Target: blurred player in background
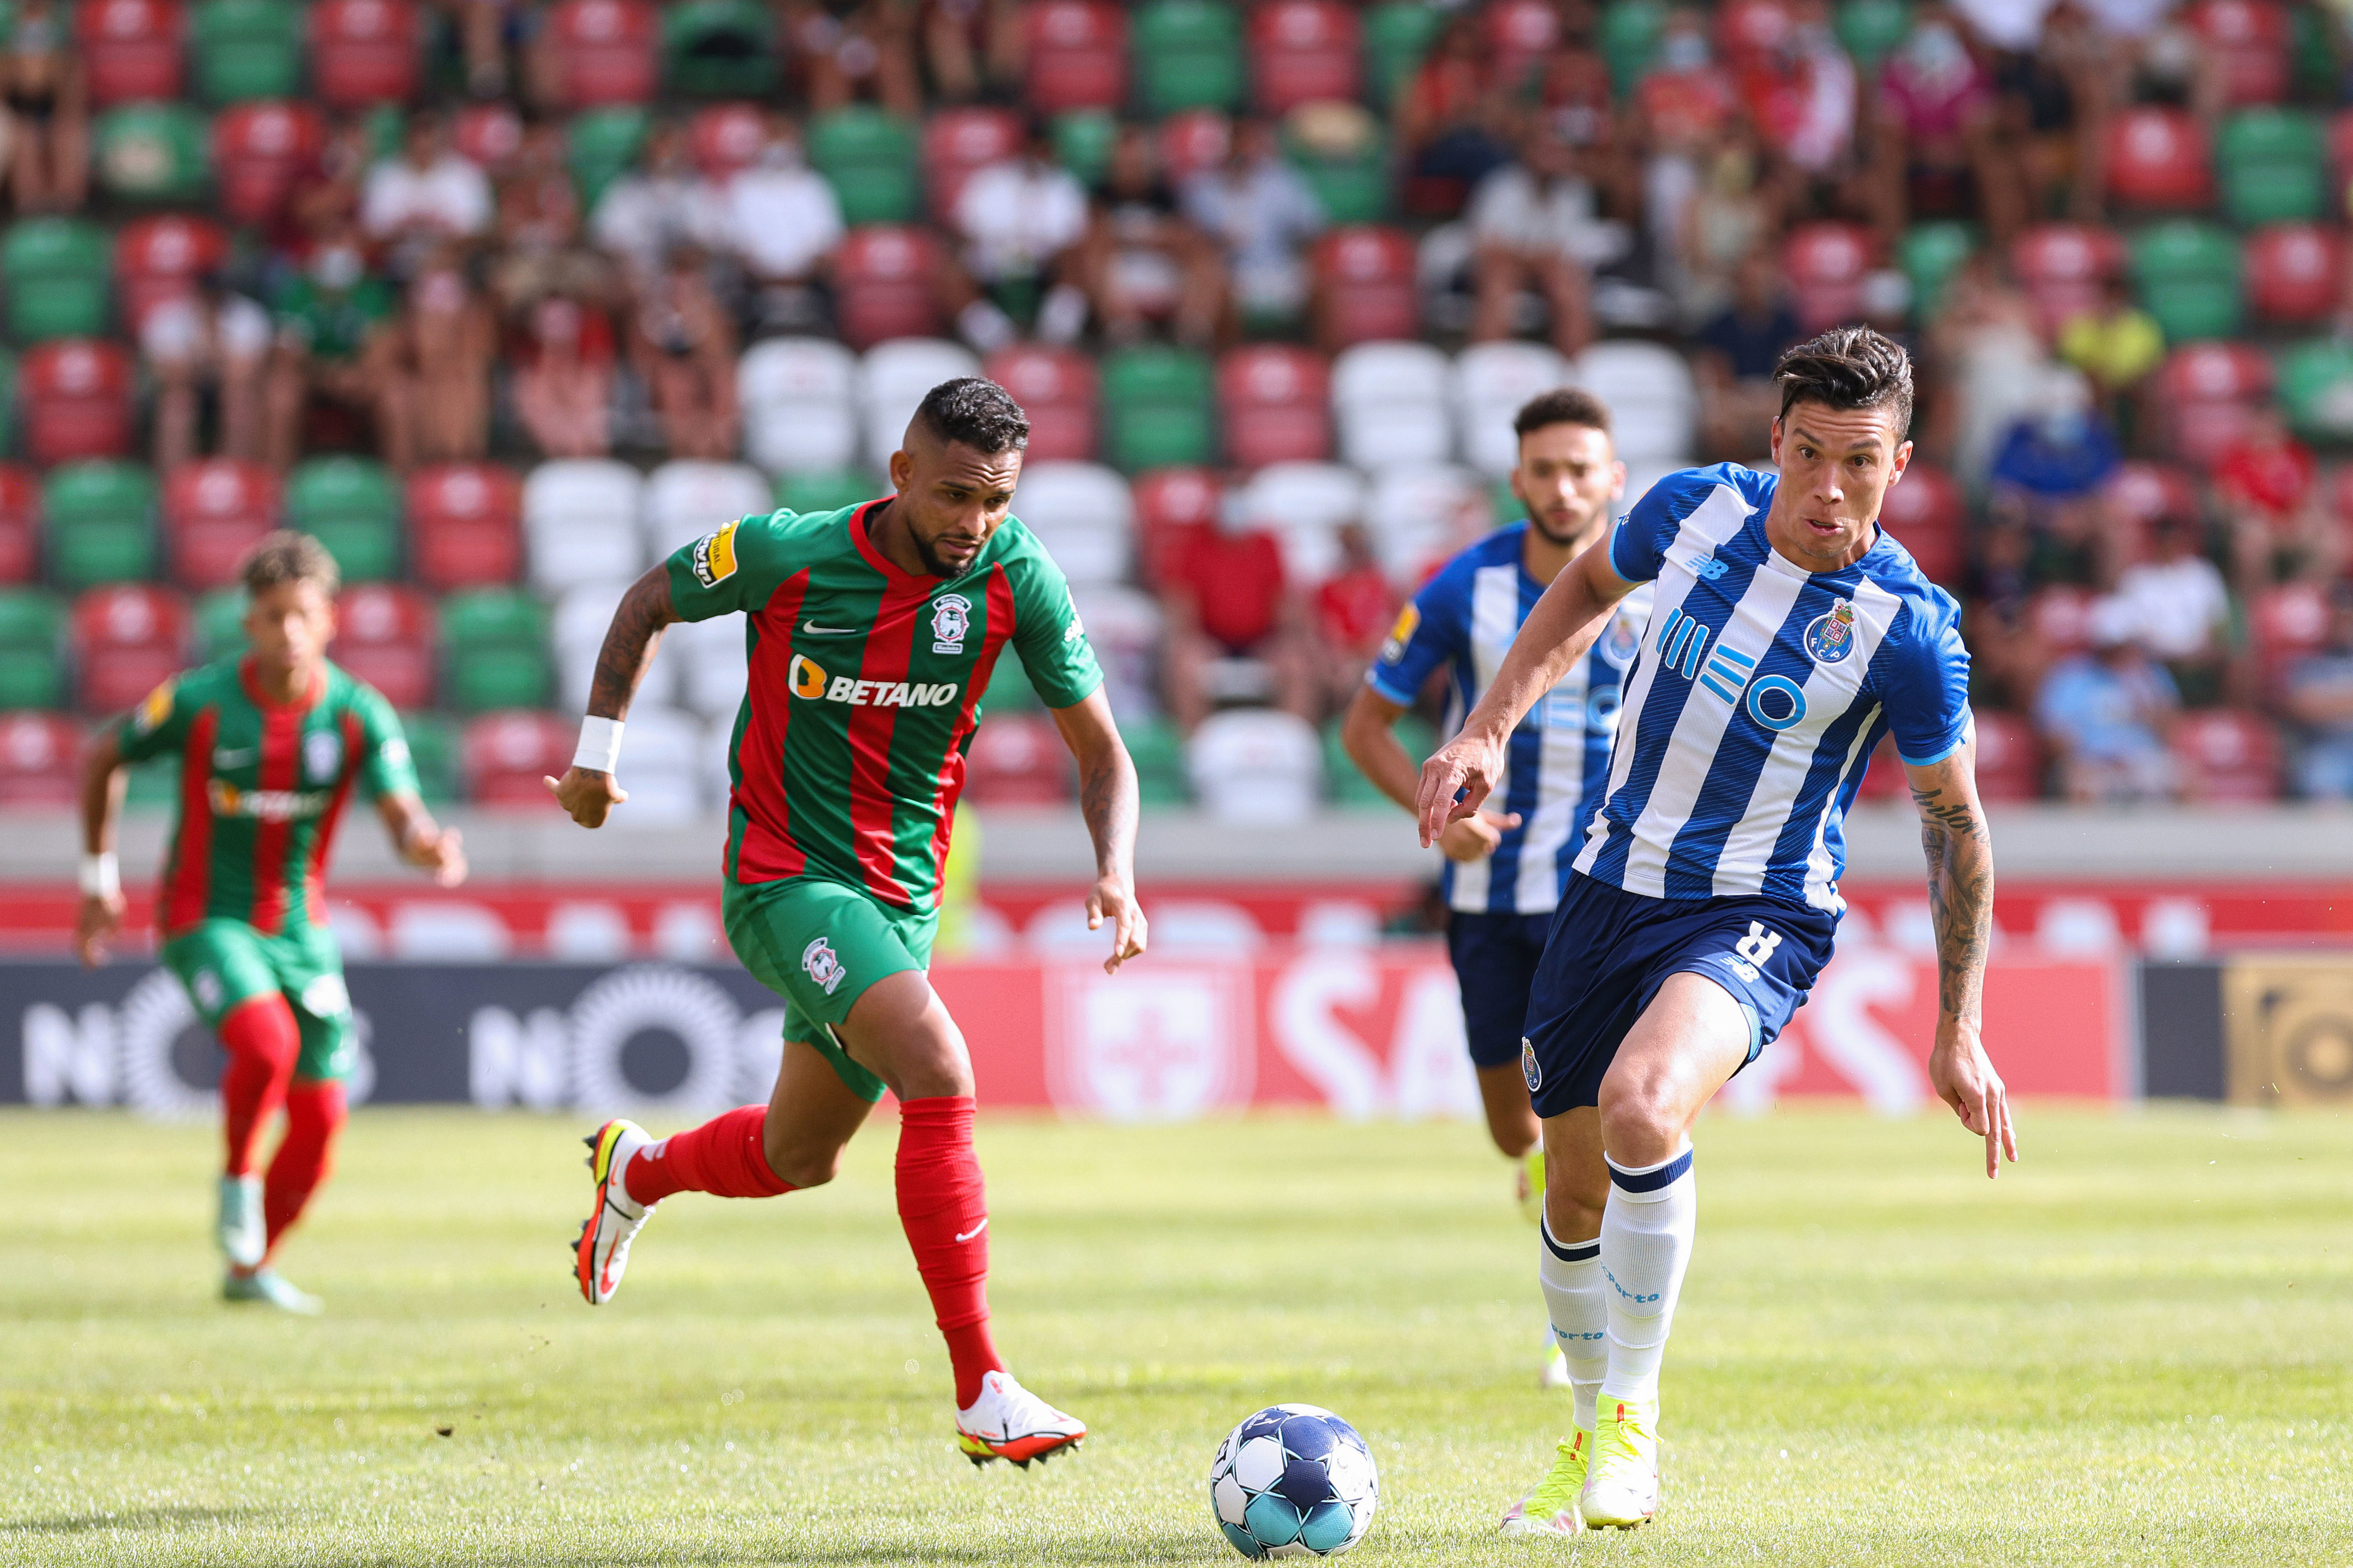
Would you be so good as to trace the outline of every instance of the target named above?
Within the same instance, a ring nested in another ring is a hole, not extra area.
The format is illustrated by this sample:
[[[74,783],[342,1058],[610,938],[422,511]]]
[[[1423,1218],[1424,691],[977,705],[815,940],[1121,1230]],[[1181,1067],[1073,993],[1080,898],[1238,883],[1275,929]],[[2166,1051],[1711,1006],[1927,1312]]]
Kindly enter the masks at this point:
[[[1062,573],[1008,510],[1029,431],[1023,411],[994,383],[964,377],[927,394],[890,466],[895,496],[832,512],[747,517],[683,548],[633,585],[617,611],[597,663],[579,752],[554,793],[576,822],[596,828],[626,796],[615,777],[622,720],[667,624],[744,611],[752,678],[735,728],[723,909],[728,940],[748,971],[786,1000],[783,1054],[773,1098],[658,1142],[628,1121],[609,1121],[589,1139],[596,1207],[576,1243],[577,1283],[592,1305],[608,1301],[621,1282],[632,1237],[661,1200],[681,1190],[759,1198],[824,1184],[886,1086],[901,1101],[896,1181],[900,1215],[954,1364],[959,1445],[972,1461],[1041,1459],[1084,1438],[1084,1425],[1022,1388],[999,1361],[988,1332],[987,1210],[972,1140],[975,1079],[963,1036],[927,981],[942,870],[982,693],[1009,642],[1074,753],[1099,874],[1087,901],[1091,925],[1113,927],[1108,972],[1144,951],[1147,931],[1132,892],[1138,787]]]
[[[1659,1372],[1697,1223],[1689,1128],[1709,1099],[1781,1032],[1830,957],[1842,903],[1843,819],[1880,737],[1892,731],[1922,819],[1941,983],[1929,1081],[1984,1145],[1989,1177],[2015,1148],[2004,1089],[1978,1037],[1994,880],[1989,840],[1973,775],[1974,742],[1957,606],[1876,523],[1884,494],[1909,463],[1913,378],[1905,350],[1870,329],[1837,329],[1789,351],[1778,363],[1782,410],[1770,429],[1778,478],[1727,463],[1669,476],[1551,584],[1462,729],[1424,767],[1418,803],[1425,844],[1479,810],[1506,773],[1518,721],[1578,664],[1638,584],[1656,584],[1602,798],[1579,851],[1532,991],[1521,1060],[1548,1156],[1539,1280],[1575,1376],[1600,1380],[1598,1417],[1560,1444],[1551,1473],[1502,1521],[1510,1533],[1641,1525],[1657,1512]]]
[[[197,1012],[228,1053],[221,1087],[227,1155],[219,1188],[217,1239],[228,1260],[223,1296],[308,1313],[321,1306],[270,1267],[279,1245],[328,1172],[355,1049],[339,948],[327,924],[321,878],[334,832],[354,784],[373,802],[401,858],[450,888],[467,874],[458,832],[438,827],[424,809],[399,721],[385,698],[328,661],[340,574],[330,553],[308,534],[269,533],[241,565],[248,652],[168,679],[96,741],[85,763],[82,800],[85,847],[76,949],[86,964],[100,963],[125,912],[114,846],[127,765],[169,752],[180,756],[178,813],[156,905],[161,962],[180,979]],[[288,1125],[263,1178],[253,1173],[259,1137],[282,1106]]]

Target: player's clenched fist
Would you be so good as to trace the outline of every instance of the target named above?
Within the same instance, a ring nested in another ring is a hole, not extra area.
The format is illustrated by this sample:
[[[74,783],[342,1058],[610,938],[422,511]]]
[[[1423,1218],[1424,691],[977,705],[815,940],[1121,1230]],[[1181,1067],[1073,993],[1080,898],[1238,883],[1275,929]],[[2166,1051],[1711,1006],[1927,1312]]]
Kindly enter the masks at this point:
[[[628,796],[612,773],[585,769],[575,765],[568,770],[561,780],[543,777],[543,783],[575,822],[589,829],[602,826],[612,807],[626,801]]]

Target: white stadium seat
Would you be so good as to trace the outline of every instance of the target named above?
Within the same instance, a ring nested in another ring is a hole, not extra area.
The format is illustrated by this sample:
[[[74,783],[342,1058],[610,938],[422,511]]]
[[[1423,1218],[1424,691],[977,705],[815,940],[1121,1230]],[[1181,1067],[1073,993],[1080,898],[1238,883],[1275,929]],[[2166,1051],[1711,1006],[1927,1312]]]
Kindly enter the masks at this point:
[[[1125,721],[1147,718],[1157,710],[1157,661],[1166,622],[1158,603],[1152,595],[1133,587],[1113,584],[1073,585],[1072,599],[1091,644],[1105,674],[1105,689],[1115,716]]]
[[[596,658],[615,611],[632,579],[618,577],[569,586],[556,602],[549,637],[556,668],[560,702],[566,710],[585,710]],[[678,665],[658,655],[638,694],[646,700],[659,703],[670,701]]]
[[[554,594],[587,584],[634,578],[647,564],[639,521],[643,483],[636,468],[608,458],[549,461],[533,468],[524,482],[522,503],[529,576],[533,585]]]
[[[1385,573],[1402,588],[1416,586],[1430,569],[1486,532],[1494,522],[1486,483],[1469,468],[1450,465],[1417,465],[1381,468],[1373,475],[1365,507],[1365,522]]]
[[[1453,435],[1448,402],[1450,366],[1442,353],[1424,343],[1377,341],[1344,350],[1334,361],[1332,392],[1340,457],[1353,466],[1368,468],[1386,463],[1445,462],[1453,453]]]
[[[1460,451],[1481,472],[1501,477],[1517,463],[1517,441],[1512,425],[1521,405],[1543,392],[1576,383],[1570,362],[1549,347],[1530,342],[1511,342],[1476,344],[1459,354],[1454,366],[1453,405],[1461,437]]]
[[[756,343],[744,353],[738,366],[738,397],[746,435],[746,451],[751,459],[771,473],[834,471],[852,467],[858,459],[857,362],[853,353],[838,342],[812,338],[776,338]]]
[[[1022,471],[1013,503],[1012,511],[1038,538],[1073,584],[1116,584],[1127,575],[1134,531],[1134,508],[1127,480],[1111,468],[1089,461],[1041,462]]]
[[[1685,362],[1670,349],[1655,343],[1630,341],[1608,341],[1592,344],[1574,362],[1577,383],[1604,402],[1611,411],[1619,454],[1628,464],[1662,462],[1681,467],[1694,451],[1699,405],[1694,381]]]
[[[665,705],[640,700],[633,703],[624,730],[618,764],[629,799],[609,820],[619,826],[666,826],[692,823],[702,817],[710,800],[704,762],[704,726],[691,715]]]
[[[666,628],[656,660],[656,674],[668,670],[681,705],[706,719],[733,719],[748,686],[745,619],[741,615],[730,614],[698,622],[682,622]]]
[[[1232,823],[1282,824],[1303,822],[1316,814],[1321,792],[1321,748],[1314,728],[1295,715],[1270,709],[1229,710],[1206,719],[1188,742],[1187,762],[1195,796],[1210,817]]]
[[[659,560],[680,546],[746,515],[765,514],[776,510],[770,488],[758,470],[745,464],[698,460],[675,460],[659,465],[648,478],[643,495],[645,536],[649,559]]]
[[[1340,564],[1340,552],[1336,531],[1342,524],[1361,521],[1366,496],[1364,480],[1354,469],[1335,463],[1289,462],[1269,465],[1253,476],[1236,499],[1243,516],[1255,525],[1273,532],[1282,542],[1285,571],[1295,586],[1314,586],[1328,579]]]
[[[859,367],[859,401],[866,429],[867,462],[877,472],[887,473],[890,456],[899,448],[907,425],[927,392],[944,381],[981,374],[979,360],[961,344],[940,339],[909,338],[886,341],[868,350]]]

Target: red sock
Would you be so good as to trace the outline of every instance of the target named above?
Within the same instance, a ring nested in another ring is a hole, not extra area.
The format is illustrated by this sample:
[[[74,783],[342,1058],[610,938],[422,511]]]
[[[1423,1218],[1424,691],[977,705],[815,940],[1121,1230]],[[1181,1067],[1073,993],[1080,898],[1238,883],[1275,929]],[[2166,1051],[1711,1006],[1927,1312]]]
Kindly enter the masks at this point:
[[[256,1136],[284,1102],[300,1048],[299,1030],[284,995],[272,991],[248,999],[233,1006],[219,1023],[218,1035],[229,1056],[221,1082],[227,1147],[225,1174],[239,1178],[251,1173]]]
[[[978,1397],[984,1374],[1003,1368],[989,1334],[986,1288],[988,1257],[984,1182],[972,1142],[975,1101],[971,1096],[941,1096],[903,1101],[896,1163],[896,1190],[902,1222],[950,1353],[958,1408],[968,1407]]]
[[[652,1144],[634,1156],[622,1172],[625,1185],[631,1197],[641,1204],[653,1205],[680,1191],[697,1191],[727,1197],[769,1197],[795,1190],[774,1173],[764,1153],[765,1105],[747,1105],[723,1114],[703,1124]]]
[[[269,1247],[272,1250],[297,1218],[331,1168],[333,1138],[346,1118],[344,1090],[339,1081],[306,1080],[293,1084],[286,1095],[287,1130],[269,1166],[264,1184],[263,1199]]]

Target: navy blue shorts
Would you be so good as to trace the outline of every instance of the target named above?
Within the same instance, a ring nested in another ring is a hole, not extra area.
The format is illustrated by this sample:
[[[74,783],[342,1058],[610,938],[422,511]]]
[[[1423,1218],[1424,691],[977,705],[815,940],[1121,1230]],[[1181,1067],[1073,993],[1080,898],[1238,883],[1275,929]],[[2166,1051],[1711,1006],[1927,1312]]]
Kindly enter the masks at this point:
[[[1553,915],[1456,911],[1450,911],[1447,934],[1450,957],[1458,977],[1470,1056],[1480,1068],[1506,1066],[1519,1058],[1532,987],[1551,929]]]
[[[1800,1005],[1831,952],[1837,920],[1828,911],[1752,895],[1669,900],[1637,895],[1577,873],[1563,896],[1529,999],[1522,1061],[1534,1108],[1544,1118],[1598,1102],[1598,1089],[1622,1040],[1669,976],[1684,972],[1701,974],[1721,985],[1743,1007],[1751,1029],[1746,1066],[1777,1037]]]

